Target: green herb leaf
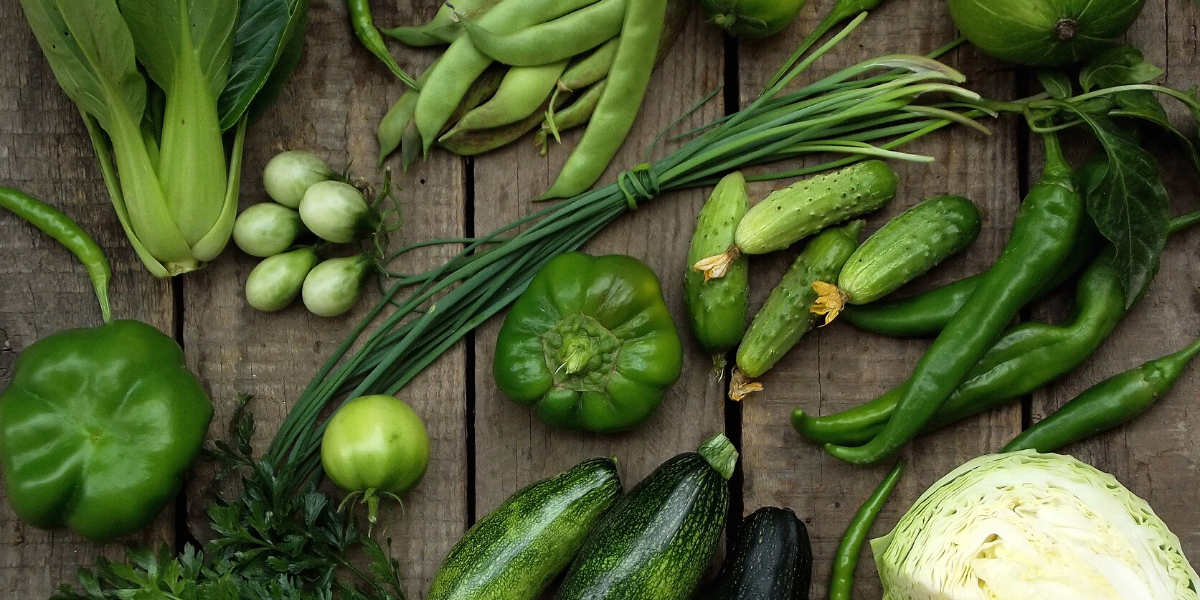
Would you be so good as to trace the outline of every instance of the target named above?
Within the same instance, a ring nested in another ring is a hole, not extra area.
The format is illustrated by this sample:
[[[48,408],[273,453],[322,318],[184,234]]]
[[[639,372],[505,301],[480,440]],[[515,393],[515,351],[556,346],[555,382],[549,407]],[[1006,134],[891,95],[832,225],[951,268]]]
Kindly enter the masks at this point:
[[[1073,93],[1071,80],[1064,72],[1056,70],[1039,70],[1037,74],[1040,83],[1051,98],[1058,99],[1064,99],[1070,97]]]
[[[1113,244],[1115,251],[1114,263],[1122,275],[1127,306],[1131,306],[1147,288],[1158,268],[1159,258],[1166,244],[1169,218],[1169,200],[1154,158],[1142,148],[1134,138],[1108,117],[1089,114],[1063,101],[1061,106],[1075,113],[1089,126],[1104,149],[1108,159],[1107,171],[1099,184],[1087,190],[1087,209],[1100,232]]]
[[[1093,89],[1143,83],[1156,79],[1164,73],[1162,69],[1144,60],[1142,53],[1132,46],[1125,45],[1113,48],[1098,55],[1082,69],[1079,76],[1080,82],[1085,92]]]
[[[232,68],[218,105],[223,129],[228,130],[236,124],[261,94],[265,104],[270,102],[298,63],[307,21],[308,0],[243,0],[240,7],[233,42]]]

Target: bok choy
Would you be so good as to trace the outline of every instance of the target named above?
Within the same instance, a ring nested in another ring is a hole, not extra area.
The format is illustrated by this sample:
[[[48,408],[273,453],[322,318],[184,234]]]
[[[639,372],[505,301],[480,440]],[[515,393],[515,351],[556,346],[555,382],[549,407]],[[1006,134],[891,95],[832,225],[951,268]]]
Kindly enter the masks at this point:
[[[78,106],[91,137],[114,208],[135,252],[154,276],[164,277],[189,272],[216,258],[228,243],[235,221],[243,144],[250,108],[261,110],[254,97],[270,98],[297,63],[306,19],[307,0],[21,0],[24,13],[61,87]]]

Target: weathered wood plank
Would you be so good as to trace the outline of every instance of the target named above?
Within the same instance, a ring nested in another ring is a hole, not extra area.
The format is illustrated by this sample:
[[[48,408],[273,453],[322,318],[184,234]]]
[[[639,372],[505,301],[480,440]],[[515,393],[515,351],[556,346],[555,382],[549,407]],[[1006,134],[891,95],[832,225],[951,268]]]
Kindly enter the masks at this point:
[[[1124,427],[1062,450],[1114,475],[1131,490],[1145,498],[1181,539],[1186,553],[1194,558],[1200,551],[1200,528],[1195,519],[1195,504],[1188,494],[1178,493],[1200,485],[1196,467],[1200,454],[1194,443],[1195,411],[1188,403],[1200,393],[1200,374],[1194,365],[1152,411]],[[1145,298],[1133,309],[1093,357],[1060,382],[1033,395],[1033,421],[1040,420],[1090,386],[1106,378],[1186,346],[1200,333],[1200,305],[1195,294],[1199,280],[1194,266],[1200,243],[1195,231],[1174,235],[1163,257],[1160,272]],[[1192,5],[1157,0],[1148,2],[1141,17],[1127,35],[1128,41],[1142,50],[1149,61],[1166,68],[1166,85],[1185,89],[1193,86],[1200,72],[1195,33],[1200,22],[1200,12]],[[1172,197],[1174,214],[1196,209],[1196,174],[1173,140],[1152,137],[1147,147],[1156,154]],[[1068,308],[1061,305],[1041,309],[1039,315],[1062,318]],[[1182,108],[1169,100],[1163,103],[1174,117],[1184,117]]]
[[[362,303],[346,316],[328,320],[308,315],[300,302],[275,315],[257,312],[245,303],[242,284],[257,261],[232,247],[219,261],[184,282],[184,335],[190,363],[211,388],[217,413],[211,435],[221,436],[239,394],[254,394],[259,447],[267,443],[307,382],[379,296],[372,282]],[[338,171],[349,164],[352,175],[378,183],[383,179],[375,170],[377,148],[374,129],[392,101],[402,93],[404,87],[355,40],[348,24],[345,2],[326,0],[313,2],[304,60],[280,99],[249,132],[242,189],[242,206],[269,200],[261,185],[261,171],[267,160],[281,149],[308,149],[316,152]],[[431,438],[431,462],[422,484],[404,497],[404,508],[387,504],[375,533],[391,539],[410,593],[426,588],[443,554],[464,529],[467,488],[463,375],[465,371],[465,355],[461,346],[450,351],[398,395],[413,406],[426,422]],[[458,237],[463,233],[464,191],[461,161],[440,154],[394,182],[406,221],[402,230],[390,237],[395,246],[436,237]],[[436,1],[375,6],[379,23],[416,22],[434,12]],[[440,263],[454,253],[452,247],[406,256],[401,270],[416,271]],[[202,531],[206,521],[203,512],[205,480],[193,484],[188,517],[194,529]],[[397,59],[405,66],[430,62],[431,54],[395,48]]]
[[[672,194],[645,205],[619,221],[585,248],[592,254],[626,253],[644,261],[658,274],[680,334],[686,339],[685,372],[655,415],[635,432],[611,436],[588,435],[549,429],[525,408],[507,400],[496,387],[491,373],[495,338],[502,320],[498,318],[480,328],[475,337],[475,383],[476,519],[489,511],[522,486],[564,470],[585,458],[605,455],[617,457],[627,490],[673,454],[693,450],[705,436],[724,429],[722,391],[709,377],[711,362],[691,341],[684,317],[681,281],[685,256],[696,212],[706,196],[707,190]],[[645,149],[659,131],[722,81],[721,38],[702,22],[698,9],[694,11],[667,57],[657,70],[635,128],[602,183],[612,181],[618,172],[641,162]],[[526,140],[475,161],[476,230],[483,233],[540,208],[530,201],[549,186],[578,137],[577,131],[542,159]],[[720,115],[719,103],[709,104],[688,122],[696,125]]]
[[[798,406],[814,414],[830,414],[868,400],[904,380],[925,349],[926,342],[894,340],[857,331],[842,322],[810,334],[762,380],[767,390],[742,402],[746,513],[765,505],[789,506],[808,523],[815,553],[814,597],[824,596],[832,556],[850,517],[891,466],[854,468],[835,460],[797,435],[789,425],[790,411]],[[1000,253],[1020,199],[1015,122],[1011,120],[987,123],[995,132],[991,138],[961,129],[941,131],[906,148],[938,158],[934,164],[893,163],[902,183],[896,199],[884,210],[868,219],[868,232],[923,198],[944,193],[964,194],[979,206],[984,216],[983,231],[973,247],[912,286],[915,290],[983,270]],[[926,53],[955,38],[955,31],[942,3],[888,3],[800,80],[810,81],[862,59],[890,53]],[[949,469],[1020,430],[1020,410],[1016,406],[919,440],[903,453],[908,469],[874,532],[881,535],[926,486]],[[749,103],[780,63],[832,5],[833,1],[809,3],[798,22],[785,34],[763,43],[742,45],[740,60],[741,103]],[[973,49],[964,48],[943,59],[968,75],[967,87],[991,97],[1012,97],[1015,89],[1015,72],[978,55]],[[799,248],[752,261],[753,307],[757,307],[794,257]],[[880,592],[871,555],[865,550],[857,573],[856,596],[877,598]],[[774,185],[759,185],[751,198],[762,198]]]
[[[6,42],[0,50],[0,98],[0,185],[20,188],[63,210],[94,236],[107,253],[115,273],[110,290],[114,317],[144,320],[171,334],[173,315],[170,284],[151,277],[130,248],[113,212],[84,126],[73,103],[59,89],[17,3],[0,3],[0,37]],[[0,390],[7,384],[18,353],[39,339],[62,329],[100,325],[100,316],[87,275],[71,254],[42,233],[0,210],[0,306]],[[14,514],[0,492],[0,596],[15,598],[45,597],[63,583],[75,583],[76,567],[92,564],[100,554],[116,559],[124,555],[120,544],[96,545],[68,531],[42,531],[22,523]],[[122,541],[146,544],[173,541],[173,510],[170,506],[146,531]]]

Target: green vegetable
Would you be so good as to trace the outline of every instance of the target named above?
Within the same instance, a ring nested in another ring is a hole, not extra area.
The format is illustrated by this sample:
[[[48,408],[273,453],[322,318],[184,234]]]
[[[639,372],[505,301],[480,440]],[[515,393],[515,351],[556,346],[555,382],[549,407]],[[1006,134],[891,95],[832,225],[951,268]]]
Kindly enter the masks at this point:
[[[395,39],[408,46],[419,47],[437,46],[450,43],[459,37],[462,29],[459,19],[456,15],[472,19],[484,13],[501,0],[456,0],[452,6],[443,3],[430,21],[420,26],[402,26],[380,29],[381,33]]]
[[[540,155],[545,156],[548,151],[548,137],[552,135],[557,142],[561,142],[560,136],[561,132],[583,126],[589,121],[606,87],[606,81],[602,80],[587,87],[576,100],[567,105],[564,109],[556,111],[552,113],[548,111],[535,137],[535,144],[538,148]]]
[[[845,304],[868,304],[889,294],[908,282],[923,274],[947,258],[963,250],[975,240],[980,230],[979,210],[968,199],[958,196],[939,196],[920,202],[890,221],[866,240],[850,257],[838,277],[836,287],[824,282],[817,283],[821,296],[816,303],[822,308],[816,313],[826,315],[826,324],[836,318]]]
[[[556,596],[556,600],[684,600],[690,598],[714,553],[724,525],[729,499],[728,483],[738,458],[738,452],[722,433],[703,443],[697,453],[685,453],[670,459],[618,501],[589,534]]]
[[[812,47],[819,40],[837,25],[862,14],[863,12],[873,10],[882,4],[885,0],[838,0],[817,26],[797,47],[781,68],[773,77],[767,85],[768,88],[773,88],[788,75],[791,69]]]
[[[370,9],[369,0],[347,0],[348,14],[354,33],[362,45],[382,62],[394,76],[411,89],[419,89],[417,82],[397,64],[387,48],[379,30],[374,23]]]
[[[361,297],[364,281],[372,262],[365,254],[348,257],[329,259],[317,264],[305,277],[301,291],[303,303],[308,311],[315,315],[323,317],[334,317],[342,315],[354,307]]]
[[[597,458],[584,461],[570,470],[555,477],[537,482],[519,491],[475,524],[454,547],[442,563],[428,596],[429,600],[536,600],[568,565],[584,542],[589,532],[621,494],[621,485],[614,460],[606,458]]]
[[[251,121],[257,118],[277,99],[285,83],[298,66],[302,54],[308,21],[309,0],[239,0],[239,13],[234,33],[232,62],[227,84],[220,96],[218,104],[222,130],[231,130],[245,118]]]
[[[512,401],[533,406],[538,417],[552,426],[601,432],[616,432],[636,427],[656,410],[667,388],[681,376],[682,345],[665,304],[657,276],[639,260],[625,256],[592,257],[580,252],[560,256],[543,267],[506,317],[497,340],[493,372],[499,387]]]
[[[492,61],[482,53],[464,36],[455,40],[428,72],[428,78],[419,96],[413,119],[423,144],[423,151],[427,153],[437,140],[472,84],[486,70]],[[598,0],[526,0],[522,2],[501,2],[475,20],[478,25],[497,34],[507,34],[558,17],[593,3]]]
[[[25,193],[12,188],[0,187],[0,207],[5,209],[34,226],[60,243],[75,255],[87,272],[99,304],[103,321],[107,323],[111,320],[111,312],[108,294],[108,284],[111,277],[111,267],[103,251],[91,237],[67,216],[56,209]]]
[[[305,227],[320,238],[333,243],[349,243],[360,239],[376,231],[380,225],[380,218],[377,212],[367,203],[362,194],[355,186],[339,181],[328,180],[316,183],[308,187],[299,206],[299,215]]]
[[[1200,352],[1200,340],[1186,348],[1170,355],[1146,363],[1135,369],[1118,374],[1086,390],[1054,413],[1023,432],[1003,448],[1004,452],[1032,449],[1042,452],[1049,452],[1117,427],[1143,413],[1171,389],[1186,367]]]
[[[852,599],[854,577],[862,547],[868,536],[875,521],[890,497],[902,474],[904,463],[897,463],[872,494],[860,507],[844,533],[836,552],[831,571],[828,600],[848,600]]]
[[[1103,49],[1126,30],[1141,12],[1144,0],[948,0],[950,14],[962,34],[985,53],[1002,60],[1029,66],[1063,66],[1078,62]]]
[[[305,278],[317,263],[318,259],[316,251],[310,247],[304,247],[266,258],[257,265],[248,276],[245,286],[245,295],[249,306],[261,311],[272,312],[288,307],[300,292]]]
[[[487,129],[516,123],[538,112],[538,108],[544,104],[554,90],[556,82],[568,63],[564,60],[558,62],[529,67],[514,67],[508,70],[494,95],[484,103],[462,116],[451,131],[441,137],[439,141],[449,138],[459,131]]]
[[[335,178],[335,174],[324,161],[311,152],[294,150],[278,153],[268,161],[263,172],[263,185],[269,197],[279,204],[297,210],[308,188],[317,183]]]
[[[826,230],[812,240],[794,261],[757,314],[738,349],[736,361],[737,365],[729,391],[729,398],[738,402],[750,393],[764,389],[761,384],[751,380],[762,375],[778,362],[813,326],[814,318],[810,311],[817,294],[813,288],[813,282],[834,278],[856,248],[864,222],[859,219],[841,227]]]
[[[587,55],[574,61],[564,73],[559,82],[560,89],[568,91],[576,91],[606,78],[610,71],[620,43],[620,38],[616,37],[606,42]]]
[[[591,118],[590,124],[549,190],[540,199],[564,198],[583,193],[598,181],[624,142],[640,109],[655,63],[659,46],[665,27],[667,0],[628,0],[616,54],[609,72],[605,89]]]
[[[196,3],[149,0],[105,0],[21,0],[25,15],[64,92],[77,104],[87,126],[113,205],[133,248],[151,273],[163,277],[190,271],[215,258],[226,246],[234,225],[247,110],[256,95],[268,90],[273,69],[284,79],[292,66],[276,60],[263,60],[263,53],[278,60],[274,50],[293,44],[287,36],[246,48],[236,0]],[[294,34],[292,13],[283,5],[281,14],[267,15],[258,24],[260,30],[284,22],[284,33]],[[227,166],[222,133],[237,124]],[[146,81],[138,69],[139,61],[150,79],[166,95],[148,94]],[[247,70],[246,61],[255,60],[259,67]],[[303,15],[296,20],[303,29]]]
[[[723,252],[694,263],[694,268],[704,272],[709,279],[723,277],[730,263],[742,254],[763,254],[783,249],[829,226],[883,207],[895,194],[898,179],[894,171],[881,161],[872,160],[799,181],[786,188],[774,191],[763,200],[752,207],[737,227],[734,244]]]
[[[930,600],[936,598],[1085,598],[1103,600],[1142,598],[1196,599],[1200,580],[1183,553],[1179,541],[1146,502],[1122,486],[1115,478],[1068,456],[1022,452],[982,456],[965,463],[932,485],[913,505],[890,534],[871,543],[884,591],[883,600]]]
[[[1072,180],[1072,175],[1053,134],[1045,134],[1046,160],[1041,180],[1028,192],[1019,212],[1009,241],[999,259],[988,271],[976,292],[937,338],[916,367],[904,395],[882,431],[865,445],[856,447],[827,445],[826,450],[837,458],[858,464],[876,462],[889,456],[919,433],[992,345],[1021,308],[1034,297],[1047,278],[1059,269],[1069,253],[1083,215],[1083,201]]]
[[[18,357],[10,384],[0,397],[0,455],[8,501],[21,520],[42,528],[67,527],[91,539],[104,542],[137,531],[148,525],[179,490],[184,474],[198,455],[213,410],[203,387],[187,369],[182,351],[173,340],[143,322],[120,320],[92,329],[74,329],[53,334],[29,346]]]
[[[349,400],[330,418],[323,435],[321,447],[321,464],[326,474],[337,486],[350,493],[344,502],[356,497],[368,506],[368,520],[373,524],[377,521],[379,495],[397,497],[417,484],[424,474],[429,461],[429,442],[426,428],[422,420],[408,404],[392,396],[372,395]]]
[[[292,246],[295,241],[304,230],[299,214],[296,210],[272,203],[260,203],[247,208],[236,220],[233,235],[234,242],[242,251],[250,255],[263,258],[282,253]]]
[[[741,256],[730,268],[726,276],[716,280],[705,281],[701,273],[688,268],[684,276],[685,299],[692,331],[702,348],[714,356],[714,364],[719,372],[724,370],[724,354],[736,347],[741,340],[746,330],[749,295],[749,267],[747,258]],[[739,172],[734,172],[720,181],[699,213],[686,264],[690,265],[701,258],[722,250],[730,245],[737,225],[747,211],[749,200],[744,176]]]
[[[620,34],[628,0],[600,0],[595,3],[553,20],[505,35],[498,35],[476,24],[470,19],[463,19],[464,29],[476,48],[491,59],[508,65],[529,67],[543,65],[569,59],[599,46]]]
[[[459,156],[473,156],[486,153],[512,143],[536,128],[543,120],[543,113],[547,112],[552,103],[557,105],[569,99],[570,94],[554,94],[528,116],[512,124],[479,130],[471,130],[457,129],[443,136],[438,142],[439,146]]]
[[[806,527],[790,509],[763,507],[742,520],[736,546],[726,561],[716,581],[705,587],[707,591],[700,596],[709,600],[809,600],[812,574],[812,551]]]
[[[708,13],[712,22],[737,37],[748,39],[764,38],[780,32],[793,22],[807,0],[702,0],[701,4]]]

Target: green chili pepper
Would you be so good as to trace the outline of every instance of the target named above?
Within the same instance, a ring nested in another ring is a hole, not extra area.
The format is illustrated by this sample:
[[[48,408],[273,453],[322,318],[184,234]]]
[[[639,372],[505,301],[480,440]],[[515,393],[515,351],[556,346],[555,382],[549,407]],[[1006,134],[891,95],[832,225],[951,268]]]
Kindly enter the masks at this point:
[[[1042,178],[1026,197],[1015,222],[1010,240],[1001,256],[983,278],[975,294],[947,325],[918,364],[894,413],[881,432],[865,445],[854,447],[826,444],[827,452],[839,459],[858,464],[876,462],[889,456],[923,430],[943,404],[995,342],[1020,309],[1034,297],[1047,278],[1059,269],[1069,253],[1083,217],[1083,200],[1072,179],[1071,171],[1053,134],[1044,135],[1047,156]]]
[[[1123,288],[1118,275],[1111,263],[1111,251],[1105,251],[1082,275],[1077,285],[1075,317],[1067,323],[1057,326],[1034,322],[1021,324],[1011,329],[980,361],[940,409],[924,431],[930,431],[1009,403],[1073,370],[1094,352],[1128,311],[1125,307]],[[798,408],[792,415],[792,426],[809,440],[819,443],[863,444],[879,432],[890,417],[905,389],[902,385],[867,403],[832,415],[813,417]],[[1168,231],[1176,233],[1200,223],[1200,210],[1173,218]]]
[[[612,161],[631,129],[642,104],[656,60],[657,50],[665,28],[667,0],[629,0],[617,50],[604,92],[593,114],[589,125],[578,145],[568,159],[554,183],[541,199],[563,198],[580,194],[597,182]]]
[[[369,0],[347,0],[348,11],[352,27],[356,36],[364,47],[384,63],[387,67],[399,80],[412,89],[420,89],[418,83],[409,75],[401,69],[389,52],[379,31],[374,24],[369,5]]]
[[[849,600],[852,596],[854,577],[861,549],[877,517],[886,503],[902,475],[903,463],[898,463],[859,509],[842,537],[834,559],[829,587],[829,600]]]
[[[1134,369],[1116,375],[1086,390],[1054,413],[1019,435],[1003,448],[1002,452],[1012,452],[1027,449],[1050,452],[1117,427],[1142,414],[1163,396],[1169,392],[1186,367],[1200,352],[1200,338],[1186,348],[1170,355],[1148,362]]]
[[[0,207],[5,208],[34,226],[60,243],[76,256],[86,269],[98,300],[104,322],[111,322],[111,311],[108,296],[108,285],[111,275],[111,269],[108,261],[102,250],[93,239],[65,214],[33,197],[13,188],[0,187]]]

